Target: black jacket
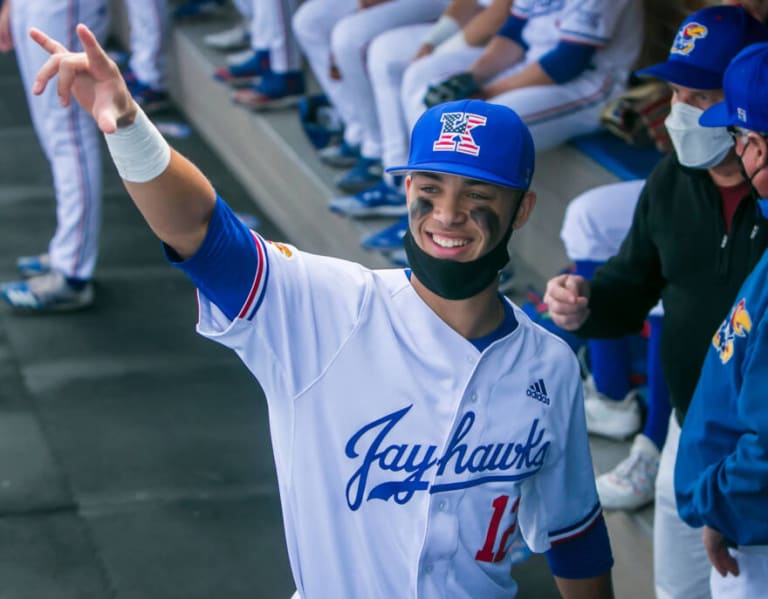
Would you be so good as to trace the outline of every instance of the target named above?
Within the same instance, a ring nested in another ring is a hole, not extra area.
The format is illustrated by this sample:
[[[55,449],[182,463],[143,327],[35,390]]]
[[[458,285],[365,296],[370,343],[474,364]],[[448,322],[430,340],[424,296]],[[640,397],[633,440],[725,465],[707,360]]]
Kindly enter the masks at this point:
[[[662,298],[665,310],[661,351],[661,359],[673,406],[681,423],[692,397],[706,351],[716,329],[726,315],[743,281],[757,263],[768,244],[768,223],[761,218],[753,197],[743,198],[733,218],[730,232],[726,234],[720,193],[707,171],[682,167],[673,154],[664,158],[650,175],[637,204],[631,228],[617,255],[600,268],[591,282],[590,317],[577,333],[584,337],[614,337],[638,332],[651,308]]]

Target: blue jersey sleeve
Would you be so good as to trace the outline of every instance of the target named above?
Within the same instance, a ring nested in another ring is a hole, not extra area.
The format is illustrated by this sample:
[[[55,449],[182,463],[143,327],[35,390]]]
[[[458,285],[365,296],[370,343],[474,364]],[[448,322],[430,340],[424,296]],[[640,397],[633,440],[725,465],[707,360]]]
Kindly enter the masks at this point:
[[[267,256],[260,238],[243,224],[224,201],[218,197],[205,239],[196,253],[186,260],[182,260],[170,246],[164,246],[167,259],[186,274],[203,295],[216,305],[231,321],[237,318],[248,302],[260,273],[266,272]]]
[[[606,573],[613,567],[613,559],[606,524],[602,514],[589,529],[579,535],[555,544],[545,553],[551,572],[558,577],[572,579],[592,578]]]
[[[574,79],[590,67],[596,48],[590,45],[561,40],[558,45],[539,59],[540,65],[550,78],[558,84],[562,84]]]
[[[522,32],[527,22],[527,19],[512,14],[503,25],[497,35],[507,38],[515,42],[521,46],[527,51],[528,49],[528,44],[522,39]]]

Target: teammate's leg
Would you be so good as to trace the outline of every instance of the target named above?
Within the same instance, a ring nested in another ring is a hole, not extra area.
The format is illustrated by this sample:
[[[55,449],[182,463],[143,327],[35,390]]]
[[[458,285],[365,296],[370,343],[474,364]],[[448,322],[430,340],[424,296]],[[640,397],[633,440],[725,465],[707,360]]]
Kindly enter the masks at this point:
[[[86,24],[103,39],[107,31],[107,8],[105,2],[80,2],[69,0],[32,0],[12,3],[14,38],[24,49],[19,54],[22,77],[30,102],[30,108],[36,132],[52,167],[57,208],[57,228],[49,246],[51,268],[74,281],[87,281],[91,279],[97,258],[101,203],[101,173],[99,137],[95,122],[74,103],[66,108],[59,104],[55,86],[49,86],[41,96],[33,97],[28,93],[35,74],[44,63],[47,57],[44,51],[28,39],[27,30],[32,25],[45,28],[54,38],[62,40],[72,48],[77,47],[75,26],[79,21]]]
[[[315,77],[323,90],[335,106],[341,91],[340,82],[332,77],[332,68],[335,64],[331,55],[331,35],[334,27],[343,17],[353,13],[359,8],[356,0],[305,0],[297,10],[292,21],[294,34],[308,61]],[[350,146],[358,146],[362,140],[362,130],[353,123],[345,123],[344,140]]]
[[[285,106],[295,103],[305,91],[304,75],[301,69],[301,57],[299,47],[291,28],[291,20],[298,4],[297,0],[255,0],[259,3],[254,8],[251,33],[255,54],[267,53],[269,60],[269,68],[260,79],[247,88],[234,93],[233,100],[237,103],[255,109]]]
[[[370,130],[363,136],[368,142],[363,144],[368,160],[380,160],[375,147],[371,148],[371,141],[379,136],[390,145],[383,148],[383,167],[407,163],[408,142],[405,120],[399,100],[402,74],[419,48],[421,38],[431,25],[425,23],[395,28],[375,37],[368,47],[367,71],[377,115],[377,119],[362,119],[363,128],[375,126],[375,130]],[[402,189],[402,178],[383,173],[380,180],[374,181],[376,173],[359,160],[357,166],[345,176],[366,179],[370,176],[370,182],[363,190],[348,196],[333,198],[328,205],[332,211],[351,217],[392,216],[406,213],[405,196]],[[386,126],[379,127],[380,122]]]
[[[340,92],[332,98],[344,121],[359,123],[363,135],[361,151],[363,157],[379,159],[381,155],[381,138],[377,111],[371,109],[375,102],[373,89],[368,76],[367,63],[368,46],[375,37],[394,28],[415,23],[428,23],[436,19],[443,11],[447,4],[446,0],[423,0],[417,3],[410,0],[391,0],[343,17],[332,31],[331,48],[342,78],[338,85]]]
[[[657,599],[710,599],[709,581],[710,565],[701,538],[701,530],[689,527],[678,515],[674,490],[674,469],[680,434],[680,427],[673,413],[670,419],[667,437],[662,453],[656,485],[654,524],[654,579]]]
[[[406,68],[413,62],[413,58],[421,45],[422,38],[430,28],[430,24],[417,24],[396,28],[385,32],[375,38],[369,47],[368,56],[368,71],[376,107],[377,122],[386,125],[378,128],[381,135],[381,155],[383,167],[387,167],[406,164],[409,144],[406,118],[400,99],[403,78]]]
[[[166,0],[125,0],[125,5],[130,25],[130,42],[131,56],[129,65],[139,81],[155,90],[162,91],[167,90],[167,54],[166,41],[168,37],[168,26],[169,14]]]
[[[592,132],[599,128],[599,117],[605,103],[622,92],[625,88],[624,81],[615,78],[613,74],[588,71],[576,80],[556,85],[527,87],[504,93],[490,99],[491,102],[505,105],[515,110],[526,123],[531,131],[537,151],[542,151],[554,147],[575,136]],[[514,69],[501,73],[499,80],[525,66],[521,65]]]
[[[466,71],[483,52],[484,47],[473,47],[465,45],[464,47],[445,52],[437,51],[412,63],[406,68],[403,78],[401,93],[401,105],[406,118],[406,131],[410,131],[418,118],[426,109],[423,100],[429,85],[440,82],[455,74]]]

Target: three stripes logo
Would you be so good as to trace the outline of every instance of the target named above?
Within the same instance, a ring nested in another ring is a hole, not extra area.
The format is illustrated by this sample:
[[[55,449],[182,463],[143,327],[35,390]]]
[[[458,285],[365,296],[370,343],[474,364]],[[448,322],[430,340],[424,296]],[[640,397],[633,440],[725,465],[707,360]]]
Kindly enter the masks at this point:
[[[548,397],[546,388],[543,379],[539,379],[538,381],[534,383],[529,386],[526,393],[528,397],[531,397],[541,402],[546,405],[550,405],[550,398]]]

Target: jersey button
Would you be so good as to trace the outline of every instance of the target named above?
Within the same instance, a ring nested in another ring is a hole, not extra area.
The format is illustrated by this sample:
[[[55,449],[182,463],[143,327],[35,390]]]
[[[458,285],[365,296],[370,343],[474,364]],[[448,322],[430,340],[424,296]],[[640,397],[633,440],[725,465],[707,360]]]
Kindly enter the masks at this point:
[[[447,502],[445,500],[441,500],[438,505],[438,509],[441,511],[445,511],[447,506]]]
[[[476,402],[478,398],[478,397],[476,393],[472,393],[469,399],[470,399],[471,402]]]
[[[431,574],[433,570],[433,566],[430,562],[430,564],[426,564],[424,568],[424,572],[427,574]]]

